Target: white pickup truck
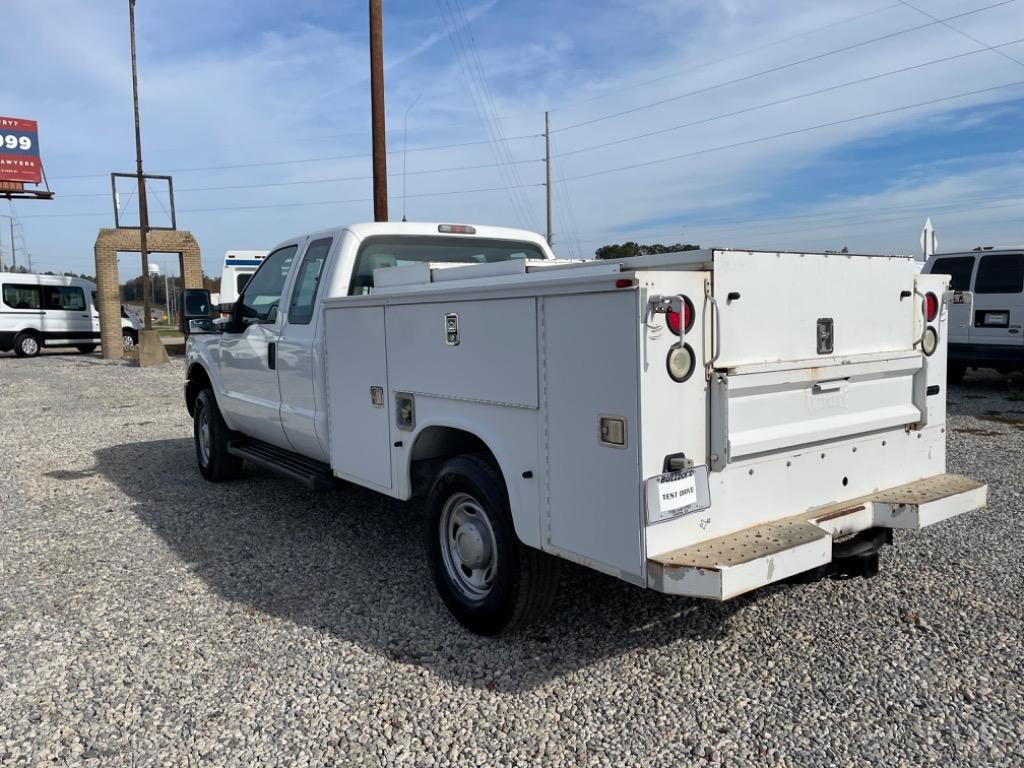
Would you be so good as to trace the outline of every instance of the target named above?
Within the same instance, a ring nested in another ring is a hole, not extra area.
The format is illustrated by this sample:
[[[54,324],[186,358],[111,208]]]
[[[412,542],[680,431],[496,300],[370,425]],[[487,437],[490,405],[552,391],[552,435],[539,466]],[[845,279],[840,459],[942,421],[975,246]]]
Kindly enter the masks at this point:
[[[906,257],[708,250],[591,262],[556,261],[542,237],[526,231],[468,225],[377,223],[337,228],[288,240],[269,252],[224,323],[210,321],[209,295],[188,290],[183,297],[183,329],[189,334],[185,391],[201,474],[211,482],[237,478],[247,462],[284,473],[315,487],[333,487],[342,479],[400,499],[425,495],[424,546],[433,579],[450,612],[469,629],[485,635],[511,630],[538,616],[552,600],[561,558],[574,561],[650,589],[721,600],[809,571],[875,574],[880,550],[897,528],[915,530],[985,505],[986,485],[945,471],[945,408],[948,275],[919,275]]]

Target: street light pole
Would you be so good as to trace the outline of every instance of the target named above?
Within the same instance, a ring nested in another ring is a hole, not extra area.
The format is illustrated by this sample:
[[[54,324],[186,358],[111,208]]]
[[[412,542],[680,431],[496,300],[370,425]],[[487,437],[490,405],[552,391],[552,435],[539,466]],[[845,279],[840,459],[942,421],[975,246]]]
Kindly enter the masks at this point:
[[[140,245],[142,268],[142,279],[144,310],[144,330],[152,330],[151,289],[149,271],[149,257],[147,235],[149,223],[145,181],[143,174],[137,67],[135,25],[135,0],[128,0],[131,42],[131,54],[135,131],[140,227]]]

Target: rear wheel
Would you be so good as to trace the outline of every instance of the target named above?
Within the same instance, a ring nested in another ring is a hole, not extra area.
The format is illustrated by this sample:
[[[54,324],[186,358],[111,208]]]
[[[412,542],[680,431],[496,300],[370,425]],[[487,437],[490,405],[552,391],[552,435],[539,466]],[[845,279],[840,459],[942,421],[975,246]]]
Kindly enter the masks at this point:
[[[212,390],[206,389],[199,393],[194,406],[194,438],[197,461],[200,472],[205,479],[212,482],[221,482],[237,478],[241,473],[244,461],[228,452],[230,432],[220,413]]]
[[[483,455],[458,456],[445,462],[435,479],[428,496],[423,536],[426,558],[437,589],[452,615],[469,630],[480,635],[494,635],[515,630],[537,619],[549,608],[557,589],[559,560],[522,544],[515,533],[504,483],[497,467]]]
[[[967,368],[966,364],[950,361],[947,364],[947,379],[949,383],[957,384],[963,381]]]
[[[75,348],[81,353],[84,354],[89,354],[95,351],[97,345],[80,345]]]
[[[19,357],[32,357],[38,355],[41,349],[41,343],[39,338],[36,334],[29,332],[20,333],[15,339],[14,344],[14,352]]]

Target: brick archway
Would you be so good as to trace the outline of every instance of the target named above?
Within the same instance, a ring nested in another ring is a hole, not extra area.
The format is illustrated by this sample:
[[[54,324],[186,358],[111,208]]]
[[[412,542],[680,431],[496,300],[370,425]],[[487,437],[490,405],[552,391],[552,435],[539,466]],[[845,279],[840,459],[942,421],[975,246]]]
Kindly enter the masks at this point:
[[[98,295],[97,301],[101,332],[102,356],[107,359],[120,359],[123,353],[121,328],[118,262],[117,252],[141,252],[140,237],[138,228],[126,229],[102,228],[99,233],[94,246]],[[185,288],[204,288],[199,245],[191,232],[179,230],[148,230],[147,235],[147,248],[152,253],[178,253],[180,271]]]

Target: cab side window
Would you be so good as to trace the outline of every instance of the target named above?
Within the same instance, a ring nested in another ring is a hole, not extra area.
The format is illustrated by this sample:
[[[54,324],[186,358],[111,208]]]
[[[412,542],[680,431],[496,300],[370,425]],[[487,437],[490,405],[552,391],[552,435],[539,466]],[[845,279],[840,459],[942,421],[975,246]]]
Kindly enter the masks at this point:
[[[297,275],[288,314],[288,324],[309,324],[311,321],[322,270],[333,241],[330,237],[312,242],[307,249]]]
[[[952,277],[950,288],[955,291],[970,291],[971,278],[974,267],[975,258],[971,256],[953,257],[936,259],[930,271],[931,274],[948,274]]]
[[[279,307],[288,273],[298,248],[296,244],[277,250],[266,258],[247,284],[244,292],[239,301],[239,308],[242,324],[247,326],[256,323],[272,324],[277,322]]]

